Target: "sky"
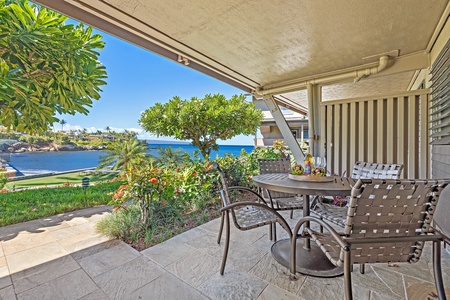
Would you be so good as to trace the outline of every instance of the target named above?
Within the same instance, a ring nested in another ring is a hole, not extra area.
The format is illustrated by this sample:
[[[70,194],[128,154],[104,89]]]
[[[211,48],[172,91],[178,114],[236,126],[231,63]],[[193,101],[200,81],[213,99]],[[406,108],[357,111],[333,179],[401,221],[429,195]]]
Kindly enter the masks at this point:
[[[126,129],[138,132],[138,139],[155,139],[157,138],[142,130],[138,123],[141,113],[156,103],[166,103],[176,95],[184,99],[195,97],[201,98],[207,94],[214,94],[219,93],[223,94],[228,98],[236,94],[243,94],[243,91],[187,67],[182,64],[167,59],[100,31],[96,30],[95,32],[101,34],[105,43],[104,49],[99,51],[100,55],[99,60],[106,68],[108,77],[106,80],[107,84],[101,87],[102,91],[100,100],[94,100],[93,106],[89,110],[89,114],[63,115],[57,117],[67,122],[62,129],[66,130],[86,128],[90,131],[104,130],[107,126],[118,132]],[[254,136],[245,136],[241,135],[226,141],[219,141],[218,144],[237,145],[253,145]],[[170,140],[175,140],[169,137],[162,137],[159,139]],[[55,124],[55,130],[61,129],[59,124]],[[71,20],[66,23],[78,23]]]

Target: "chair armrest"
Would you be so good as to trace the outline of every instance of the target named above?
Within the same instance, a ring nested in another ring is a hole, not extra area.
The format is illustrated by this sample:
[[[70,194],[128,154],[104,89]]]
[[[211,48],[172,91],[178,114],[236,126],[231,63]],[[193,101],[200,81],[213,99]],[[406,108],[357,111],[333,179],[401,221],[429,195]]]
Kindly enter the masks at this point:
[[[341,247],[346,251],[347,251],[351,248],[349,248],[349,243],[342,239],[341,234],[339,233],[327,223],[324,221],[316,217],[311,216],[307,216],[300,219],[296,225],[293,231],[293,236],[297,236],[301,226],[306,222],[313,222],[317,223],[327,230],[330,234],[336,241],[339,245]]]
[[[273,214],[279,224],[285,229],[288,234],[290,239],[292,236],[292,231],[289,226],[285,219],[276,211],[265,204],[257,202],[249,201],[244,201],[240,202],[236,202],[226,206],[220,209],[221,214],[225,212],[230,211],[239,207],[248,206],[253,206],[258,207],[269,212],[269,213]]]
[[[253,190],[249,188],[240,186],[231,186],[233,187],[228,187],[228,190],[239,190],[252,193],[253,194],[258,197],[258,201],[266,205],[267,205],[266,201],[264,200],[262,196]]]

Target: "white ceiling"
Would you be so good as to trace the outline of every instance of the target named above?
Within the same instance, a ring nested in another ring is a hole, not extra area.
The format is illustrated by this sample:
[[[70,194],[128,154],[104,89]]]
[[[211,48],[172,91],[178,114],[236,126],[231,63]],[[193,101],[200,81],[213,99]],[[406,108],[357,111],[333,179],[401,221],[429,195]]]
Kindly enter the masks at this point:
[[[352,0],[340,1],[318,0],[177,0],[170,1],[154,0],[38,0],[37,2],[171,59],[177,61],[180,55],[188,61],[190,67],[234,85],[247,92],[280,86],[286,83],[311,79],[346,70],[376,66],[378,55],[398,50],[399,56],[392,59],[390,66],[377,77],[373,76],[363,79],[359,82],[341,82],[323,87],[323,100],[330,100],[403,91],[407,89],[414,75],[414,71],[428,66],[427,54],[432,46],[434,37],[439,29],[438,24],[449,17],[449,0]],[[302,91],[280,95],[279,101],[297,105],[300,111],[307,109],[306,93]]]

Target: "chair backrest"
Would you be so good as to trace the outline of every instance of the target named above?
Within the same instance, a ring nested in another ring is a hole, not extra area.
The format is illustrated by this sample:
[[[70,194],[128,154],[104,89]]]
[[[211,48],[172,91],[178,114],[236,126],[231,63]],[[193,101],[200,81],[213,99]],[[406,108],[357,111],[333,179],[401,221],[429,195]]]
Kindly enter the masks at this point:
[[[225,175],[223,171],[217,163],[215,163],[214,162],[213,167],[218,170],[220,177],[222,189],[219,191],[222,195],[222,201],[223,206],[227,206],[227,205],[231,204],[230,198],[228,192],[228,186],[226,182]]]
[[[259,171],[260,174],[279,173],[289,173],[291,170],[291,163],[289,158],[280,158],[276,159],[258,159],[258,163]]]
[[[377,238],[386,239],[386,242],[377,244],[368,242],[351,246],[351,254],[352,263],[404,262],[414,262],[418,260],[421,254],[424,242],[412,241],[402,241],[390,242],[389,237],[412,237],[434,231],[431,225],[433,216],[441,191],[449,184],[450,180],[415,180],[375,179],[360,179],[353,187],[346,220],[345,233],[351,240]],[[340,258],[343,258],[343,251]]]
[[[436,207],[436,211],[433,220],[433,225],[437,230],[439,232],[444,236],[445,242],[450,244],[450,218],[447,216],[450,211],[450,185],[442,191],[440,198],[441,198]]]
[[[259,174],[285,173],[291,173],[291,163],[289,158],[279,158],[277,159],[258,159]],[[281,192],[270,191],[270,197],[274,199],[277,198],[282,198],[291,197],[294,195],[290,194]],[[269,195],[267,190],[263,190],[262,196],[269,199]]]
[[[403,164],[386,164],[365,162],[361,161],[357,161],[353,167],[351,178],[355,179],[370,178],[398,179],[403,169]]]

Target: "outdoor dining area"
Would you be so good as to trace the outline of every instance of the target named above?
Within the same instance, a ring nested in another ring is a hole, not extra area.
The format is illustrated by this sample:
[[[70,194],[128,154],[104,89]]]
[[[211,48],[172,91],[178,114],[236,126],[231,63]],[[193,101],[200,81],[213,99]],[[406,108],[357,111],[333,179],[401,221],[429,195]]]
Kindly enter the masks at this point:
[[[374,269],[367,272],[367,265],[384,265],[390,267],[402,268],[404,263],[411,264],[419,262],[425,249],[432,250],[432,266],[435,289],[426,299],[446,299],[441,258],[442,244],[450,242],[450,229],[445,213],[450,207],[449,190],[444,191],[450,183],[450,179],[436,180],[432,179],[426,180],[399,179],[403,168],[402,164],[382,164],[362,162],[356,162],[350,177],[338,176],[315,177],[311,176],[292,176],[290,158],[259,160],[260,175],[253,176],[252,180],[257,190],[241,187],[227,187],[227,176],[216,163],[215,167],[220,171],[222,182],[221,197],[223,201],[222,215],[218,239],[220,244],[224,225],[225,227],[225,243],[220,272],[222,276],[227,276],[225,269],[228,256],[233,254],[230,232],[231,221],[238,230],[246,231],[261,227],[268,227],[268,237],[272,242],[271,253],[275,261],[290,270],[284,275],[294,282],[305,276],[327,279],[341,277],[343,288],[336,289],[336,298],[357,299],[358,292],[353,291],[352,276],[358,270],[362,279]],[[334,197],[347,197],[347,206],[338,206],[330,203],[329,199]],[[277,228],[281,229],[283,238],[277,238]],[[301,210],[301,216],[293,215],[293,210]],[[291,213],[282,215],[283,211]]]

